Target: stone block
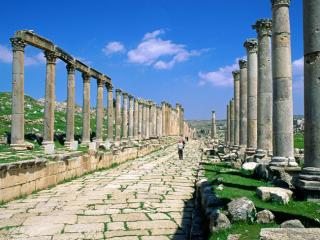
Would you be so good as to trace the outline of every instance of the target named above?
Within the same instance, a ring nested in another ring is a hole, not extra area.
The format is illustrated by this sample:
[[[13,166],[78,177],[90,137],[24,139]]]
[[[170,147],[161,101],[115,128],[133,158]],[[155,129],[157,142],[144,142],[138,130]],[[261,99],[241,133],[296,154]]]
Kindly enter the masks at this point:
[[[55,145],[52,143],[48,144],[43,145],[45,155],[46,154],[51,155],[55,153]]]
[[[266,229],[261,229],[260,236],[260,240],[312,240],[318,240],[320,235],[320,228],[303,228],[305,229],[299,228],[264,228]]]
[[[273,200],[275,201],[277,201],[279,197],[280,198],[284,198],[288,199],[288,202],[291,199],[292,195],[293,194],[291,190],[286,189],[277,187],[258,187],[256,191],[257,196],[258,196],[261,200],[266,201],[272,200],[272,197],[271,197],[273,194]],[[287,194],[287,198],[286,196]]]
[[[73,151],[76,151],[78,148],[78,141],[72,141],[71,143],[70,141],[69,149]]]

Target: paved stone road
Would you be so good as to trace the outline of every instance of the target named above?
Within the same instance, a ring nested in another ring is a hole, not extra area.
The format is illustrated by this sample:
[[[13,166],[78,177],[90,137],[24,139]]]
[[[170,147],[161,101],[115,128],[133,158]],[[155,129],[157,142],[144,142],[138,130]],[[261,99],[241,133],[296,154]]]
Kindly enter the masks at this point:
[[[114,239],[137,240],[188,239],[188,234],[190,230],[191,218],[193,208],[194,174],[200,160],[200,154],[198,150],[199,142],[193,141],[186,144],[185,161],[178,160],[176,146],[165,149],[127,163],[113,169],[92,174],[38,193],[21,200],[13,201],[0,208],[0,239],[26,239],[31,240],[38,239],[45,240],[50,239],[54,240],[63,239]]]

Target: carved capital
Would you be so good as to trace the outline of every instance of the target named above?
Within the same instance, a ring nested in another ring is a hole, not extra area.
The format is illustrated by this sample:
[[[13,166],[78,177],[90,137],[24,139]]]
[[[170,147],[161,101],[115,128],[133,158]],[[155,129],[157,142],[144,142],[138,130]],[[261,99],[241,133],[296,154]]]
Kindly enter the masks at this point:
[[[52,51],[44,51],[44,55],[47,61],[47,64],[55,64],[56,62],[57,56],[56,52]]]
[[[259,37],[268,36],[270,37],[272,34],[272,20],[270,19],[259,19],[256,23],[256,24],[251,27],[256,30],[259,36]]]
[[[134,99],[133,95],[129,94],[128,95],[129,100],[133,100]]]
[[[290,5],[291,0],[271,0],[272,7],[274,7],[282,5],[289,7]]]
[[[128,98],[129,94],[125,92],[122,92],[122,94],[124,98]]]
[[[101,79],[97,79],[97,86],[99,87],[103,87],[103,86],[105,82],[105,81]]]
[[[234,71],[232,72],[234,80],[235,81],[239,81],[240,79],[240,71],[236,70],[238,71]]]
[[[105,87],[106,86],[108,92],[112,92],[113,90],[113,86],[111,84],[107,83],[105,83]]]
[[[247,61],[243,59],[240,59],[239,61],[239,65],[240,69],[248,68],[247,67]]]
[[[122,93],[121,89],[116,89],[116,94],[121,94]]]
[[[90,80],[90,75],[87,73],[82,73],[82,77],[84,82],[89,82]]]
[[[253,39],[247,39],[244,44],[244,46],[250,54],[251,53],[256,53],[258,50],[258,44],[257,39],[251,38]]]
[[[75,66],[73,64],[69,63],[66,65],[66,67],[68,74],[74,74],[75,72]]]
[[[13,51],[24,51],[24,49],[26,45],[26,43],[22,40],[18,38],[11,38],[10,40],[12,45]]]

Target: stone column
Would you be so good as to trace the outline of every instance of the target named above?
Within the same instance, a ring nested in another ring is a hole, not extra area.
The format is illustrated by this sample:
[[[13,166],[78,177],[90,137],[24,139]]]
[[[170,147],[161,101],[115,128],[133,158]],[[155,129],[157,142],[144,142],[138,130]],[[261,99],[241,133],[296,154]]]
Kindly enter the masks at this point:
[[[134,139],[138,139],[139,133],[139,103],[138,99],[134,98],[134,122],[133,133]]]
[[[12,109],[11,132],[11,143],[10,148],[17,150],[23,150],[27,149],[27,147],[24,138],[24,78],[24,49],[26,45],[22,40],[13,38],[11,39],[13,51],[13,55],[12,82]]]
[[[185,108],[181,107],[181,112],[180,127],[180,135],[183,136],[184,136],[184,109]]]
[[[240,127],[239,142],[240,146],[242,149],[246,149],[247,143],[247,61],[245,60],[239,60],[240,76]]]
[[[234,113],[234,100],[233,98],[230,102],[230,146],[234,146],[234,131],[235,127],[234,129],[235,124]]]
[[[156,137],[157,135],[156,123],[157,121],[157,110],[156,105],[153,101],[152,106],[152,125],[153,129],[152,133],[152,137]]]
[[[161,132],[162,128],[161,123],[161,118],[162,114],[161,107],[157,106],[156,107],[157,118],[156,121],[156,135],[157,137],[161,137]]]
[[[231,113],[230,108],[231,100],[227,105],[227,145],[231,145]]]
[[[306,198],[309,200],[315,200],[319,201],[320,197],[320,116],[320,87],[319,83],[320,69],[320,38],[319,34],[320,24],[319,20],[320,16],[320,0],[303,0],[303,7],[304,29],[304,89],[305,111],[304,148],[304,167],[300,175],[299,186],[305,193]]]
[[[111,141],[113,140],[114,135],[113,124],[114,120],[113,115],[113,86],[110,84],[106,84],[106,86],[108,94],[108,101],[107,105],[108,109],[108,140]]]
[[[216,122],[215,111],[212,111],[212,115],[211,130],[211,138],[214,139],[216,138]]]
[[[146,121],[146,104],[144,100],[142,102],[142,132],[141,136],[142,134],[142,139],[145,139],[146,137],[146,124],[147,126]]]
[[[271,39],[272,23],[271,19],[259,19],[253,27],[257,31],[258,37],[258,97],[257,106],[258,110],[257,115],[257,156],[261,158],[266,155],[271,154],[272,156],[272,79],[271,58],[271,54],[270,47]]]
[[[82,145],[88,145],[90,142],[90,75],[86,73],[84,73],[82,74],[83,82],[83,110],[82,108],[83,120],[82,139]]]
[[[273,154],[274,156],[271,161],[271,165],[282,166],[291,166],[296,167],[297,165],[294,158],[293,135],[293,113],[292,90],[292,74],[291,51],[290,29],[289,10],[290,0],[272,0],[272,7],[273,23],[272,32],[272,51],[273,91]]]
[[[74,140],[74,122],[75,102],[75,69],[74,65],[69,63],[66,67],[68,76],[67,79],[67,101],[66,122],[66,140],[64,144],[66,147],[70,147],[71,144]]]
[[[98,79],[97,80],[97,93],[96,118],[96,142],[101,143],[103,140],[103,119],[104,115],[103,104],[103,87],[104,83],[102,80]]]
[[[129,125],[129,131],[128,129],[129,139],[132,140],[133,138],[134,120],[134,99],[132,95],[127,96],[129,97],[129,117],[128,121]]]
[[[154,128],[153,121],[153,102],[151,101],[149,101],[149,129],[150,127],[149,132],[149,137],[153,137],[153,126]]]
[[[120,141],[121,137],[121,121],[121,95],[122,91],[120,89],[116,89],[116,104],[115,121],[116,128],[115,131],[115,139],[116,141]]]
[[[143,103],[141,99],[139,99],[139,107],[138,112],[139,110],[139,117],[138,115],[139,120],[138,125],[138,131],[139,139],[142,139],[143,129],[143,118],[144,120],[143,115],[144,111],[143,110]]]
[[[53,144],[54,140],[54,120],[55,98],[55,75],[56,59],[57,57],[55,52],[53,52],[45,51],[45,57],[47,61],[46,66],[46,79],[45,96],[44,117],[44,124],[43,141],[42,145],[51,144]]]
[[[145,136],[147,140],[148,139],[150,138],[150,106],[151,108],[150,102],[147,102],[146,105],[146,122],[145,120],[146,124],[146,132]]]
[[[123,93],[123,108],[122,117],[123,115],[122,120],[122,135],[123,139],[127,139],[128,137],[128,93]]]
[[[258,44],[256,39],[248,39],[244,44],[244,46],[247,50],[248,65],[247,70],[247,93],[248,97],[247,102],[247,144],[246,155],[254,155],[257,147],[257,83],[258,77],[257,58]]]
[[[239,143],[240,125],[240,84],[240,71],[233,71],[234,85],[234,145],[237,149],[239,147]]]
[[[162,113],[162,136],[167,136],[166,127],[166,103],[164,102],[161,103]]]

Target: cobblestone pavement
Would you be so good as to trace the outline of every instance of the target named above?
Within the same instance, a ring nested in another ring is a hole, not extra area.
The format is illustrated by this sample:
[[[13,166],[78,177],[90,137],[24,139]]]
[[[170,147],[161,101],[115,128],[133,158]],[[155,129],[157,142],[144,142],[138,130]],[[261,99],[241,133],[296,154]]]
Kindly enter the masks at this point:
[[[146,156],[123,164],[116,168],[91,174],[57,186],[47,190],[41,191],[26,198],[10,202],[0,208],[0,239],[26,239],[31,240],[38,239],[45,240],[50,239],[54,240],[63,239],[114,239],[137,240],[188,239],[192,217],[195,174],[200,159],[199,142],[193,140],[186,145],[184,160],[178,160],[177,147],[173,146]]]

